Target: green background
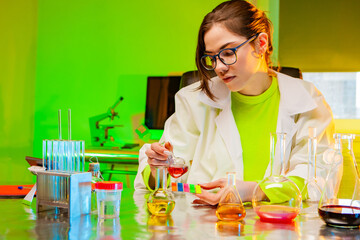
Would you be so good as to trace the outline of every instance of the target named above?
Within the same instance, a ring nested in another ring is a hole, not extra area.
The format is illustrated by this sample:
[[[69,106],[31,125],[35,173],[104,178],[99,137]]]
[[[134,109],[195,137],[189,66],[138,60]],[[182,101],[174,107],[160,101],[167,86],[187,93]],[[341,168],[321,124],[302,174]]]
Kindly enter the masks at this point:
[[[28,165],[25,160],[25,156],[42,157],[42,139],[58,139],[58,109],[62,109],[62,119],[63,137],[67,139],[67,109],[72,108],[72,138],[86,140],[86,148],[90,148],[90,138],[89,117],[105,113],[121,95],[125,100],[117,107],[120,117],[117,122],[125,126],[117,131],[125,142],[133,142],[137,137],[135,130],[143,121],[145,106],[146,84],[147,76],[165,76],[171,73],[188,71],[196,68],[194,59],[198,29],[204,15],[222,1],[197,1],[188,0],[180,1],[128,1],[66,0],[62,1],[48,0],[18,0],[12,1],[0,0],[0,22],[1,26],[0,49],[1,54],[0,63],[1,95],[0,108],[0,167],[1,171],[0,184],[22,184],[34,182],[34,178],[27,169]]]
[[[86,140],[86,148],[91,148],[89,118],[106,112],[121,95],[125,100],[117,107],[120,117],[116,122],[125,126],[117,129],[117,134],[127,143],[141,140],[134,130],[143,123],[145,107],[146,76],[164,76],[196,69],[194,60],[198,29],[204,15],[221,2],[220,0],[190,0],[174,1],[160,0],[154,1],[86,0],[0,0],[0,184],[21,184],[32,183],[36,180],[27,169],[28,165],[25,160],[25,156],[41,157],[41,145],[43,139],[58,139],[58,127],[57,110],[63,109],[63,137],[67,138],[66,110],[72,108],[72,138]],[[270,11],[269,15],[274,25],[275,52],[273,61],[284,66],[296,66],[305,71],[360,71],[360,49],[356,44],[360,33],[357,29],[360,22],[358,11],[359,1],[351,1],[344,3],[335,0],[323,1],[285,1],[255,0],[251,1],[261,9]]]

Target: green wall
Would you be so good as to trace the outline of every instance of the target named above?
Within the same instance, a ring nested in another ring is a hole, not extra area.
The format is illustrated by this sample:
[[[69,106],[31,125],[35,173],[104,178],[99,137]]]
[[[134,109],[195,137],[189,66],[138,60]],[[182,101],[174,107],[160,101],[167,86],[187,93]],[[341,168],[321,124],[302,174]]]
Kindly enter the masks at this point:
[[[32,156],[34,135],[35,87],[35,76],[37,25],[37,0],[16,0],[12,1],[4,0],[0,0],[0,170],[0,184],[11,184],[32,182],[33,178],[27,169],[28,165],[25,160],[26,155]]]
[[[280,0],[252,0],[250,2],[265,12],[267,16],[270,20],[272,24],[273,28],[273,37],[272,41],[273,47],[273,52],[271,58],[271,59],[273,66],[279,66],[279,61],[278,63],[279,55],[279,32],[280,34],[279,23],[280,19],[279,18],[280,4]]]
[[[122,136],[125,142],[132,142],[137,136],[134,131],[144,120],[146,81],[148,75],[167,75],[174,72],[182,72],[195,69],[194,61],[197,32],[203,16],[222,1],[218,0],[198,1],[187,0],[177,1],[127,1],[109,0],[105,1],[91,0],[62,1],[50,0],[20,0],[12,1],[0,0],[0,22],[1,26],[0,53],[5,56],[0,58],[1,97],[0,156],[0,167],[7,170],[0,178],[1,184],[21,184],[33,182],[33,178],[27,169],[28,165],[23,158],[27,155],[41,157],[41,140],[58,138],[58,126],[57,113],[58,109],[63,109],[63,137],[67,137],[66,131],[67,127],[66,112],[68,108],[72,108],[72,138],[86,140],[86,148],[90,148],[89,117],[104,113],[121,95],[125,99],[117,108],[120,115],[118,123],[124,125],[117,133]]]

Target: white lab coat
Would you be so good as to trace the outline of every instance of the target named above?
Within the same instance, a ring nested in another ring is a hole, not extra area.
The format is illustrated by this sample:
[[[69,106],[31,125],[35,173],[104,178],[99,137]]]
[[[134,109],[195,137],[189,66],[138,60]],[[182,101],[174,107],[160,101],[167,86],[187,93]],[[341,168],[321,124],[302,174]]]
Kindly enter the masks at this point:
[[[182,157],[190,167],[190,171],[175,181],[179,181],[193,184],[204,183],[226,177],[226,172],[235,171],[237,179],[243,180],[243,163],[240,137],[231,109],[231,95],[229,90],[220,78],[214,76],[210,83],[210,89],[217,98],[216,102],[212,100],[203,92],[195,89],[199,86],[199,82],[193,84],[179,90],[175,97],[176,112],[166,121],[162,140],[173,143],[175,156]],[[316,89],[312,83],[276,72],[280,94],[280,99],[276,132],[286,132],[286,163],[285,168],[287,176],[298,176],[307,179],[308,147],[308,127],[315,127],[317,131],[318,146],[317,159],[322,160],[322,153],[329,147],[334,129],[332,113],[322,94]],[[135,189],[145,189],[141,173],[147,164],[147,157],[144,152],[151,146],[146,143],[140,150],[138,172],[134,184]],[[318,160],[317,169],[318,177],[325,179],[326,171],[325,167]],[[277,173],[279,169],[279,155],[277,151],[273,173]],[[264,177],[270,175],[271,168],[270,161]],[[256,169],[246,169],[246,171],[256,171]]]

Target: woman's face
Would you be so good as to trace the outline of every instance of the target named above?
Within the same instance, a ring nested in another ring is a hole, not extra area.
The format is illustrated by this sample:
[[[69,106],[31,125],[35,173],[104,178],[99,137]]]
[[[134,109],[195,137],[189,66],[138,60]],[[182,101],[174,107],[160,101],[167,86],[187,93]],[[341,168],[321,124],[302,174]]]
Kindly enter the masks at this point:
[[[255,76],[256,74],[264,64],[261,64],[262,59],[256,52],[254,48],[254,44],[247,43],[236,50],[237,60],[233,65],[225,65],[216,57],[216,66],[215,71],[219,78],[221,78],[230,90],[234,92],[239,92],[245,95],[260,95],[264,90],[261,81]],[[210,30],[206,32],[204,36],[205,48],[205,54],[214,55],[224,48],[233,48],[248,40],[247,38],[228,31],[222,24],[214,24]]]

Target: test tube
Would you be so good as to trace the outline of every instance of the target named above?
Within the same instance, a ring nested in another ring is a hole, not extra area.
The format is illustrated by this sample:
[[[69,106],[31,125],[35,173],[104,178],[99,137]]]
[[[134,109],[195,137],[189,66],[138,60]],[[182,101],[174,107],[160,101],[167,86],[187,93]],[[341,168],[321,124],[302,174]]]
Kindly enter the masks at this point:
[[[84,172],[85,160],[85,141],[80,141],[82,142],[81,146],[82,152],[81,158],[82,164],[82,172]]]
[[[76,166],[76,171],[80,172],[80,164],[81,148],[81,141],[75,141],[76,146],[75,149]]]
[[[52,140],[48,140],[47,143],[47,162],[48,170],[52,170],[53,169],[52,162],[52,156],[53,158],[52,151]]]
[[[54,166],[54,170],[59,170],[58,161],[59,155],[59,151],[58,153],[59,147],[58,142],[57,140],[53,140],[53,152]]]
[[[46,163],[47,157],[47,140],[43,140],[43,162],[42,164],[45,169],[49,168],[48,167]]]
[[[63,155],[64,167],[64,171],[67,171],[68,170],[67,161],[67,148],[68,146],[66,141],[63,141]]]
[[[70,149],[69,143],[68,141],[64,141],[65,148],[64,152],[65,150],[65,155],[66,167],[66,171],[70,171],[70,164],[71,166],[69,155],[69,150],[70,152],[69,147]]]
[[[63,171],[63,167],[62,150],[62,142],[64,141],[59,140],[57,141],[58,149],[57,153],[58,157],[58,171]],[[62,192],[63,184],[60,176],[58,180],[59,182],[59,194],[58,198],[61,203],[63,196],[63,190]]]
[[[59,140],[58,143],[58,157],[59,167],[59,171],[64,171],[64,166],[63,155],[63,151],[64,145],[63,141]]]
[[[76,168],[75,163],[74,153],[75,151],[75,145],[74,141],[70,141],[68,142],[69,146],[69,152],[70,166],[70,170],[71,172],[75,171],[75,166]]]

